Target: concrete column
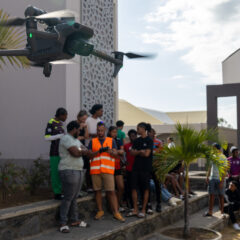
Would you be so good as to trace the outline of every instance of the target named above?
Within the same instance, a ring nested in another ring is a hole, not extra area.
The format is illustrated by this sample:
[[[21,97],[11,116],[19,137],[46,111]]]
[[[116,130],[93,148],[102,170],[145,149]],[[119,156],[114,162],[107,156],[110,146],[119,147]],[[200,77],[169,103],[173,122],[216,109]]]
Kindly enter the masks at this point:
[[[207,125],[208,129],[212,128],[216,128],[218,126],[218,122],[217,115],[218,117],[217,106],[217,98],[214,93],[211,89],[210,86],[207,86]]]
[[[237,98],[237,110],[236,108],[237,112],[237,144],[239,149],[240,147],[240,95],[238,95]]]

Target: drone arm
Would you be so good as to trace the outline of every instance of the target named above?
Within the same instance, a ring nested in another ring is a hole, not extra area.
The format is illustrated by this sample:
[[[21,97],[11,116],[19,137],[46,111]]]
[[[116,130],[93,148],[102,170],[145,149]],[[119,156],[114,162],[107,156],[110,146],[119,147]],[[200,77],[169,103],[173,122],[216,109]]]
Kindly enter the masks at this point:
[[[94,49],[91,54],[97,57],[101,58],[114,64],[121,65],[123,64],[121,60],[117,59],[114,58],[110,56],[105,53],[101,52],[102,51],[96,50]]]
[[[29,56],[30,54],[30,50],[26,49],[15,49],[9,50],[11,49],[5,50],[1,50],[0,48],[0,56]]]

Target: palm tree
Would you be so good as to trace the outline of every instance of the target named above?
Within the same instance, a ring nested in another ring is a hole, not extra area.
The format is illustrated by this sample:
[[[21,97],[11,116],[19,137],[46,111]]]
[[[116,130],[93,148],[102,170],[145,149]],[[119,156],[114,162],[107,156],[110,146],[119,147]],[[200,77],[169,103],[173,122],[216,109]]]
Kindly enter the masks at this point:
[[[23,32],[20,28],[10,27],[5,27],[0,25],[0,50],[3,49],[16,49],[24,47],[25,38],[24,35],[24,30]],[[3,69],[3,66],[8,64],[9,62],[12,66],[20,68],[25,68],[29,67],[29,61],[26,57],[20,56],[15,56],[1,57],[0,55],[0,69]],[[1,9],[0,10],[0,23],[4,21],[7,21],[9,17],[10,16]]]
[[[190,234],[189,218],[188,205],[189,181],[189,170],[190,164],[194,162],[197,158],[206,158],[208,167],[210,163],[214,163],[218,168],[220,174],[220,178],[225,174],[228,168],[227,162],[220,160],[219,156],[214,148],[206,143],[209,141],[216,141],[218,136],[217,131],[215,130],[203,130],[197,131],[188,126],[182,126],[181,124],[177,124],[176,127],[177,133],[177,137],[179,140],[179,144],[172,148],[164,147],[163,151],[155,157],[154,165],[156,170],[156,174],[162,182],[164,179],[164,175],[167,173],[179,163],[179,161],[182,161],[185,167],[186,172],[185,187],[184,212],[184,224],[183,237],[188,238]]]

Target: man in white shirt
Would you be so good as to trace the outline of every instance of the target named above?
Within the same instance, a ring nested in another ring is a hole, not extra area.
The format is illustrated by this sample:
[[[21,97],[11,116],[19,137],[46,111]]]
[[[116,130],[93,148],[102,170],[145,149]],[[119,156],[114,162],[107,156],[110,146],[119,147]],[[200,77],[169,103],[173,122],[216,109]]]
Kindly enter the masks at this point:
[[[83,178],[82,179],[83,169],[83,160],[82,156],[87,155],[89,151],[86,149],[78,139],[79,134],[80,130],[80,125],[75,121],[71,121],[67,126],[67,134],[62,137],[60,141],[59,148],[60,157],[61,159],[58,168],[63,190],[64,197],[61,203],[60,210],[60,222],[61,226],[60,228],[60,232],[65,233],[69,232],[69,228],[67,224],[68,220],[68,215],[70,218],[71,226],[85,227],[88,225],[83,221],[79,221],[78,214],[78,207],[76,199],[77,199],[79,191],[81,187]]]
[[[101,118],[103,114],[103,106],[100,104],[95,104],[89,112],[93,115],[87,119],[86,122],[90,138],[91,139],[97,136],[97,123],[103,121],[99,118]]]

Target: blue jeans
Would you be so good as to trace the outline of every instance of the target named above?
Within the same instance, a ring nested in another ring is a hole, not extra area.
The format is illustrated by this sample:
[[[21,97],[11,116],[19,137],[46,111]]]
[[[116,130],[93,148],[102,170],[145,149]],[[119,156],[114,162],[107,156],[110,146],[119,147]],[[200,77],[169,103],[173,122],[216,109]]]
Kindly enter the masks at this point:
[[[161,193],[162,201],[164,202],[168,202],[169,200],[172,196],[170,192],[165,188],[164,189],[163,185],[161,185]]]

